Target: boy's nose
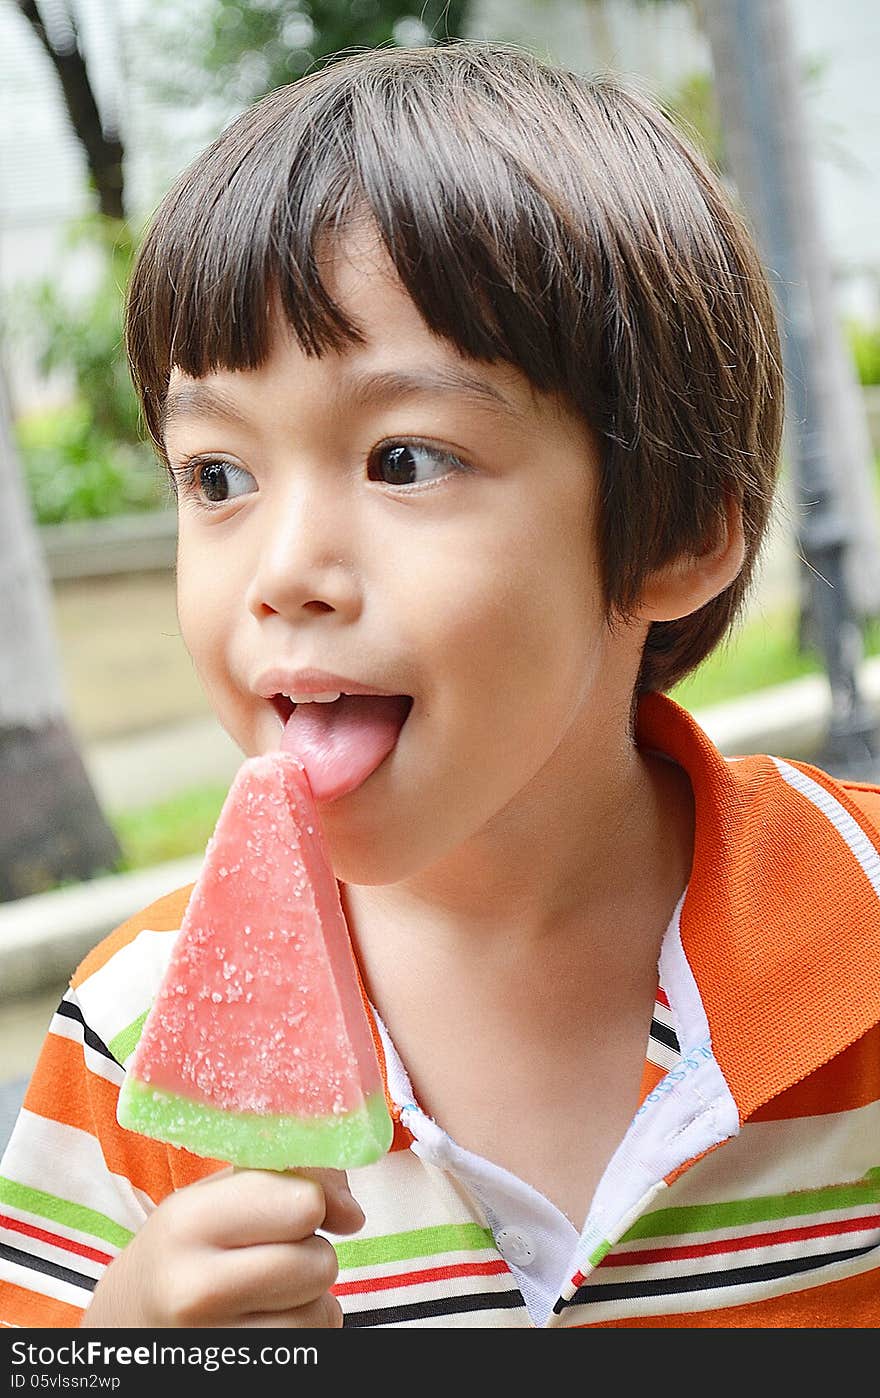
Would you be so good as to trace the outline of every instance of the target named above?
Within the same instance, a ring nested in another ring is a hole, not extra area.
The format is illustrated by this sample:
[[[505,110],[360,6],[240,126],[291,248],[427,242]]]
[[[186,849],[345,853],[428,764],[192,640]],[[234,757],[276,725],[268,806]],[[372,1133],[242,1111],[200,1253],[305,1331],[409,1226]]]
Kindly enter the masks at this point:
[[[360,583],[355,569],[345,505],[328,494],[325,486],[323,492],[293,491],[268,526],[261,542],[248,597],[248,608],[258,617],[272,611],[285,616],[329,612],[338,613],[347,620],[355,619],[361,608]]]

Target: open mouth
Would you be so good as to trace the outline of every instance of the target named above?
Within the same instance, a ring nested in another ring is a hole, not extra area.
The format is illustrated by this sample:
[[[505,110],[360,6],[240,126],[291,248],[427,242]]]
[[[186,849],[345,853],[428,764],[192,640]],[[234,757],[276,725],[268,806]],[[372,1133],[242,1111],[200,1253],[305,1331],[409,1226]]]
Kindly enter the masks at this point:
[[[330,801],[355,790],[380,766],[395,748],[413,705],[413,697],[408,695],[330,693],[295,702],[286,694],[278,693],[272,696],[271,702],[283,725],[281,747],[303,761],[316,800]]]
[[[271,702],[285,727],[296,709],[314,708],[319,707],[329,719],[337,720],[342,714],[356,713],[359,705],[367,703],[374,707],[383,705],[392,707],[403,715],[400,723],[405,722],[413,703],[412,695],[392,695],[368,694],[358,695],[342,693],[333,698],[318,696],[314,696],[307,702],[296,703],[286,694],[278,693],[272,696]]]

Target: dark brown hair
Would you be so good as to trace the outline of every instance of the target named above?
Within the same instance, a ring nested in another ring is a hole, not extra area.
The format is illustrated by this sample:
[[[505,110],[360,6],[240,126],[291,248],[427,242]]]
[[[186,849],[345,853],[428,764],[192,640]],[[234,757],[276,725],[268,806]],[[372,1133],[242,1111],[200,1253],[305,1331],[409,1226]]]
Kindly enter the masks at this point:
[[[668,690],[721,641],[742,607],[768,524],[779,460],[783,397],[777,329],[767,280],[745,225],[709,167],[652,101],[614,80],[578,76],[508,45],[455,42],[418,49],[383,48],[347,56],[268,96],[238,118],[185,171],[159,207],[142,244],[129,291],[126,344],[148,429],[163,457],[162,416],[172,366],[191,376],[259,366],[268,354],[271,303],[277,298],[305,353],[317,355],[359,340],[360,333],[330,296],[319,274],[321,247],[365,213],[374,221],[403,285],[429,327],[469,357],[513,364],[541,391],[561,393],[592,427],[600,446],[599,545],[608,620],[632,615],[648,572],[684,554],[701,552],[717,537],[731,500],[743,515],[747,554],[741,573],[723,593],[686,619],[653,624],[647,638],[639,688]]]

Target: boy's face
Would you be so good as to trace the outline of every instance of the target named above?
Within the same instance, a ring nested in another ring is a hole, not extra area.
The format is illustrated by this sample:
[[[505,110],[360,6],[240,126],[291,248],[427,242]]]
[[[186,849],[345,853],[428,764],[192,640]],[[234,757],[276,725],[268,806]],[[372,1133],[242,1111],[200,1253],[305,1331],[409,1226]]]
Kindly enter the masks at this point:
[[[349,883],[384,883],[406,878],[508,821],[541,823],[542,802],[564,800],[573,783],[614,781],[645,628],[610,631],[605,623],[596,555],[595,443],[583,422],[510,367],[469,361],[429,331],[371,235],[351,236],[328,263],[329,288],[365,335],[365,342],[319,358],[308,358],[285,328],[278,326],[270,359],[256,371],[221,371],[197,381],[174,372],[165,439],[172,470],[197,465],[189,485],[179,476],[178,612],[184,640],[218,719],[248,756],[280,747],[289,705],[271,693],[293,691],[307,669],[328,672],[375,692],[411,696],[411,707],[383,700],[368,720],[369,700],[352,699],[334,737],[334,710],[308,705],[300,715],[315,751],[326,734],[331,774],[380,761],[355,787],[320,803],[337,875]],[[390,727],[391,752],[380,757]],[[352,748],[355,767],[341,759]]]

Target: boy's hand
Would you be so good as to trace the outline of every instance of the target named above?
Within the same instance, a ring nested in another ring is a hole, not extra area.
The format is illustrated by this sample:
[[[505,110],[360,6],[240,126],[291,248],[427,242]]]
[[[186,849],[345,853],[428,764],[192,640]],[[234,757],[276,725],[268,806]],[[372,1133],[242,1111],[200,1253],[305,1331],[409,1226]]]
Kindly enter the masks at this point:
[[[83,1327],[173,1328],[178,1327],[230,1327],[339,1328],[342,1324],[341,1308],[329,1291],[339,1270],[331,1242],[314,1234],[318,1227],[340,1235],[355,1232],[363,1225],[364,1215],[349,1191],[345,1172],[330,1170],[293,1173],[224,1170],[166,1198],[100,1279],[82,1322]]]

